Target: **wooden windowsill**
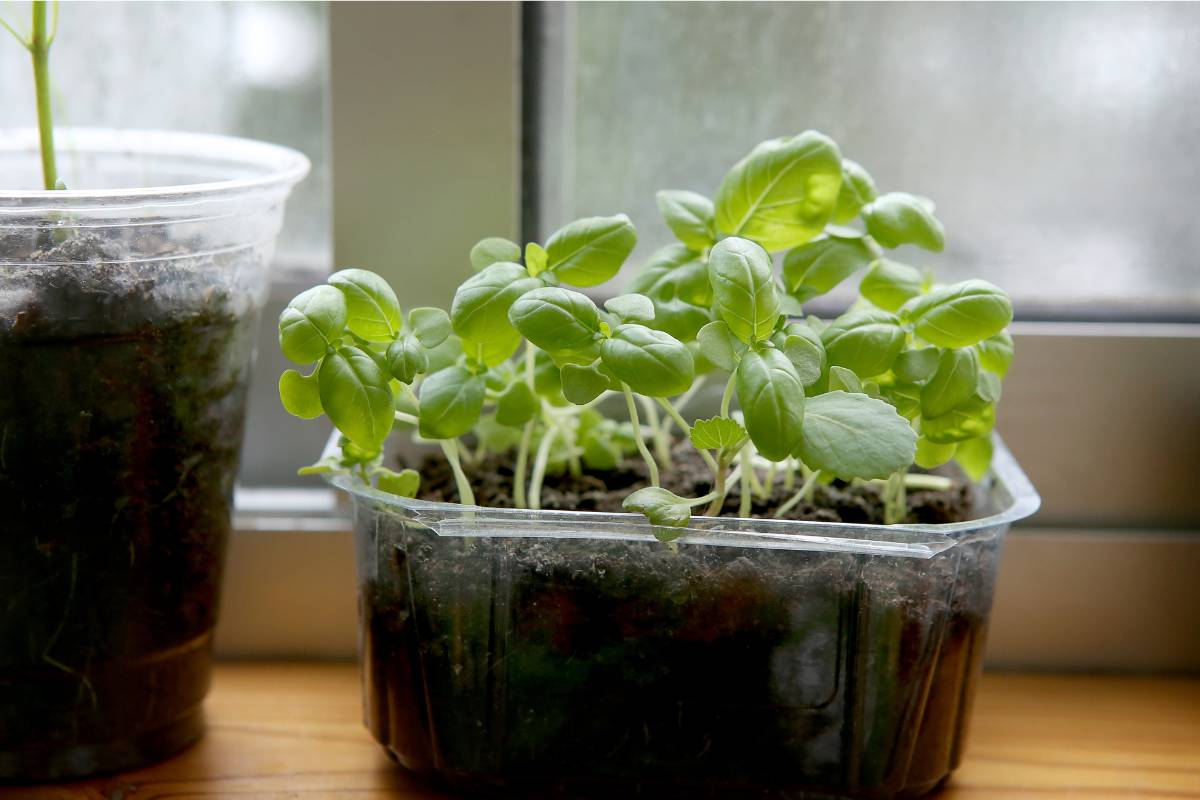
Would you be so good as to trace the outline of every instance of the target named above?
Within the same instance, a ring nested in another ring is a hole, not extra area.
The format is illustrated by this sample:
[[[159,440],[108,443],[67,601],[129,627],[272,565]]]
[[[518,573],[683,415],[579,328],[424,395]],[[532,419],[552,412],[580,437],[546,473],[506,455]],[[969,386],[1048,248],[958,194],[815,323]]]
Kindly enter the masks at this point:
[[[1200,679],[987,674],[976,702],[967,759],[937,800],[1026,800],[1030,798],[1200,798]],[[242,797],[270,800],[350,797],[365,800],[448,800],[448,796],[414,783],[389,761],[362,726],[357,668],[346,664],[220,663],[207,704],[209,732],[195,747],[161,764],[124,775],[54,787],[0,789],[2,800],[190,800]]]

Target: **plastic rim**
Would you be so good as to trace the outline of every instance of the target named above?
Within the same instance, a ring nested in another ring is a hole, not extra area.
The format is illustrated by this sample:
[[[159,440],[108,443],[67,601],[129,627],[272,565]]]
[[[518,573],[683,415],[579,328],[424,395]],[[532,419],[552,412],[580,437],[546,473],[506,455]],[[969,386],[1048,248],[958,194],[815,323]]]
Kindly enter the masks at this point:
[[[199,196],[229,195],[291,187],[308,174],[311,165],[308,158],[294,149],[253,140],[227,136],[166,131],[63,128],[56,131],[56,144],[61,150],[114,155],[143,155],[224,163],[232,169],[252,170],[261,173],[250,177],[199,183],[115,189],[15,190],[0,188],[0,201],[19,201],[23,207],[37,206],[43,200],[47,207],[110,205],[154,199],[187,199]],[[28,153],[35,158],[39,147],[37,129],[0,130],[0,154]]]

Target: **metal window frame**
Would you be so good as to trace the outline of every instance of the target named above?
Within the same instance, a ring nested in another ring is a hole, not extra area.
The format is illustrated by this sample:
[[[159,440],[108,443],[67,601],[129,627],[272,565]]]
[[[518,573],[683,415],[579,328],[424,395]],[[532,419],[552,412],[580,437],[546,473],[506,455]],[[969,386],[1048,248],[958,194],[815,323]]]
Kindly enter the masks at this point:
[[[988,662],[999,666],[1071,669],[1200,670],[1200,585],[1194,579],[1200,559],[1200,381],[1200,324],[1020,321],[1013,326],[1018,356],[1005,386],[999,428],[1044,497],[1044,511],[1010,536],[996,600]],[[557,146],[537,125],[546,98],[565,98],[570,81],[545,58],[555,35],[547,20],[569,8],[510,3],[407,4],[350,2],[330,4],[336,263],[375,269],[406,290],[405,305],[442,303],[460,279],[464,253],[484,234],[538,239],[541,211],[555,196],[538,190],[540,155]],[[216,647],[223,655],[353,657],[357,640],[354,548],[345,514],[272,515],[240,514],[231,547]],[[412,263],[420,264],[420,281],[413,281]]]

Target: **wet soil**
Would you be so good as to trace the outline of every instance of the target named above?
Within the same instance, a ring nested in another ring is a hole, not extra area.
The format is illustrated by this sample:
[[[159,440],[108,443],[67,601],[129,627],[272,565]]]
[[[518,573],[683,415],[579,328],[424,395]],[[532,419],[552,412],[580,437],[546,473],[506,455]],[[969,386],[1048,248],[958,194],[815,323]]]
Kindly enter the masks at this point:
[[[178,748],[200,733],[195,711],[208,687],[210,645],[240,441],[255,316],[243,298],[234,298],[214,264],[163,243],[160,261],[130,262],[126,244],[94,233],[82,233],[55,246],[45,242],[22,257],[19,241],[0,241],[5,261],[28,260],[29,265],[0,265],[0,433],[0,600],[0,780],[20,782],[110,771],[162,754],[163,741]],[[138,242],[139,258],[153,249]]]

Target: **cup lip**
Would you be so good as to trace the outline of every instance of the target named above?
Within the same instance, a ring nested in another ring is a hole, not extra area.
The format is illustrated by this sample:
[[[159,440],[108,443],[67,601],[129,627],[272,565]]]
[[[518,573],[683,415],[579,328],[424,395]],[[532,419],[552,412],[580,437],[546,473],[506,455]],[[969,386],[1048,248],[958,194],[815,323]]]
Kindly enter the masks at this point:
[[[105,154],[143,154],[165,157],[211,157],[231,163],[260,168],[264,173],[252,177],[197,183],[108,189],[20,190],[0,188],[0,202],[18,202],[21,206],[74,207],[101,204],[107,205],[148,200],[183,201],[276,189],[289,189],[309,174],[311,162],[304,154],[291,148],[251,139],[214,134],[138,129],[86,128],[62,127],[55,130],[56,146],[62,152],[64,142],[69,150]],[[0,154],[26,151],[36,155],[39,145],[38,131],[34,128],[0,129]]]

